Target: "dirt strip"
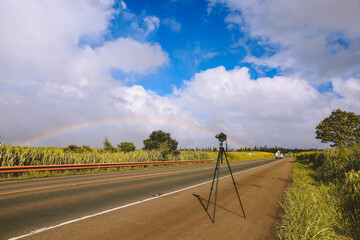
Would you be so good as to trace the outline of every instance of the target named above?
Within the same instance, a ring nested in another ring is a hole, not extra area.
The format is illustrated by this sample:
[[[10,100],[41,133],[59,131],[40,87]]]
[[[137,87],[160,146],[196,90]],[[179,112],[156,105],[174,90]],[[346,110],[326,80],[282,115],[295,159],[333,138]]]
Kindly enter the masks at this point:
[[[210,199],[209,215],[202,206],[207,204],[211,183],[173,194],[115,211],[69,224],[29,236],[23,239],[149,239],[254,239],[258,240],[265,239],[276,239],[275,225],[279,222],[280,204],[284,191],[291,181],[292,159],[284,159],[277,162],[249,171],[235,175],[235,181],[245,210],[246,218],[244,217],[230,177],[220,180],[217,203],[215,223],[212,223],[211,219],[214,207],[214,198]],[[221,167],[221,171],[229,171],[224,163]]]

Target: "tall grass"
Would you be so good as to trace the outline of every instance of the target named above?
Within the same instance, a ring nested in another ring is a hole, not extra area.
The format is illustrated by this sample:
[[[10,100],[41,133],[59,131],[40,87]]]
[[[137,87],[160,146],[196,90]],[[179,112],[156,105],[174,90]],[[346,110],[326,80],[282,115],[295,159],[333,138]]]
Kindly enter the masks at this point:
[[[41,148],[29,147],[7,146],[0,146],[0,166],[13,166],[36,165],[68,164],[104,163],[125,162],[138,162],[159,161],[163,160],[162,154],[158,151],[145,151],[139,150],[127,153],[121,152],[117,152],[113,153],[100,150],[96,150],[81,152],[82,153],[65,151],[61,148]]]
[[[348,148],[328,149],[322,152],[314,152],[299,154],[296,158],[293,168],[293,183],[290,189],[286,193],[283,206],[284,212],[283,218],[283,223],[280,227],[278,233],[280,239],[360,239],[360,145],[354,145]]]
[[[285,239],[283,240],[294,239],[294,240],[301,239],[350,239],[337,233],[337,230],[343,228],[339,222],[339,201],[331,195],[331,189],[327,186],[319,184],[311,177],[315,172],[309,167],[295,162],[293,166],[292,180],[293,182],[292,187],[287,191],[282,205],[284,212],[282,218],[282,224],[278,230],[279,239]]]
[[[169,160],[185,160],[208,159],[216,159],[219,152],[203,151],[181,151],[180,154],[172,155],[164,157],[160,151],[152,150],[138,150],[131,152],[124,153],[119,151],[115,152],[109,152],[102,149],[78,148],[82,150],[72,151],[66,148],[44,147],[31,147],[9,146],[0,143],[0,166],[13,166],[36,165],[69,164],[103,163],[126,162],[145,162]],[[268,158],[273,158],[275,154],[259,152],[253,152],[251,156],[245,152],[228,152],[229,161],[237,161],[253,159]]]
[[[231,151],[233,152],[227,152],[226,154],[230,162],[238,161],[253,160],[259,159],[274,158],[276,154],[265,152],[237,152]],[[216,160],[218,156],[218,152],[210,151],[181,151],[180,156],[179,154],[179,159],[183,160],[204,159],[212,159]],[[251,155],[248,154],[251,153]]]

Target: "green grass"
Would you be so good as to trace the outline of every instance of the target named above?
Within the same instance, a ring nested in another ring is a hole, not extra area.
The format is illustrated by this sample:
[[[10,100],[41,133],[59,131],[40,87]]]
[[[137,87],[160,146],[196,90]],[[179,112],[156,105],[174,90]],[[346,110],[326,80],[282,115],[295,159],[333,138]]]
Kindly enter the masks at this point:
[[[297,155],[296,160],[293,165],[292,179],[293,181],[292,185],[286,192],[282,206],[284,211],[282,218],[282,224],[278,229],[278,233],[279,239],[360,239],[360,145],[354,145],[348,148],[330,149],[320,152],[305,153]]]
[[[15,166],[38,165],[67,164],[105,163],[128,162],[147,162],[169,160],[186,160],[209,159],[216,159],[218,152],[204,151],[180,151],[180,154],[175,155],[163,156],[160,151],[154,150],[138,150],[126,153],[118,151],[116,152],[108,152],[101,149],[81,149],[81,151],[70,151],[65,148],[45,147],[31,147],[9,146],[0,143],[0,166]],[[273,158],[275,154],[260,152],[252,152],[252,156],[249,156],[249,152],[228,152],[229,161],[238,161],[254,159],[269,158]]]
[[[142,166],[131,167],[113,168],[107,168],[85,169],[75,170],[53,171],[31,171],[16,175],[7,174],[0,178],[0,181],[21,180],[26,179],[40,178],[60,176],[68,176],[73,175],[92,174],[103,173],[114,172],[127,171],[147,169],[160,168],[165,168],[172,167],[183,166],[183,164],[175,164],[173,165],[168,165],[150,166],[152,165],[142,167]],[[203,164],[205,163],[190,163],[186,165],[192,165]]]
[[[258,151],[250,152],[237,152],[233,151],[231,152],[227,152],[226,154],[228,158],[229,162],[233,162],[249,160],[253,160],[270,158],[274,158],[275,154],[274,153],[262,152],[256,152]],[[204,159],[212,159],[216,160],[218,156],[218,152],[210,151],[181,151],[179,158],[182,160]],[[248,154],[251,153],[251,155]]]
[[[79,148],[75,151],[70,151],[66,148],[46,147],[31,147],[9,146],[0,143],[0,166],[15,166],[38,165],[69,164],[102,163],[131,162],[148,162],[168,160],[187,160],[216,159],[219,152],[205,151],[182,151],[177,155],[170,155],[164,158],[160,151],[152,150],[153,151],[141,150],[126,153],[118,151],[116,152],[108,152],[101,149]],[[97,173],[113,171],[122,171],[124,168],[117,168],[113,169],[102,169],[80,170],[76,170],[37,172],[30,172],[10,174],[4,174],[0,175],[0,180],[22,179],[66,175]],[[266,158],[273,158],[275,154],[263,152],[252,152],[251,157],[248,152],[228,152],[227,155],[230,162],[237,161],[252,160]],[[163,167],[161,166],[146,166],[148,168]]]
[[[284,212],[282,216],[282,224],[278,229],[278,233],[279,239],[292,239],[296,240],[301,239],[351,239],[339,234],[341,231],[342,225],[339,216],[341,213],[338,200],[332,194],[331,188],[322,184],[318,184],[312,177],[315,172],[309,167],[303,164],[295,162],[293,166],[293,171],[292,178],[293,182],[291,187],[287,191],[282,205]]]

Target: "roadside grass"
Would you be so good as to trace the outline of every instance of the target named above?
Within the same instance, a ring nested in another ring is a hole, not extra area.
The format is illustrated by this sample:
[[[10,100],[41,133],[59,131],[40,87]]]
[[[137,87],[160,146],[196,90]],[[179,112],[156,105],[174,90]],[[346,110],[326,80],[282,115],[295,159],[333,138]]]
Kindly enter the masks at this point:
[[[77,164],[100,163],[134,162],[148,162],[168,160],[174,160],[172,161],[183,160],[212,159],[216,159],[218,152],[210,151],[180,151],[176,154],[171,154],[164,156],[159,150],[137,150],[125,153],[120,151],[110,152],[103,149],[79,148],[74,151],[72,151],[66,148],[46,147],[32,147],[10,146],[0,143],[0,167],[9,166],[45,165],[60,164]],[[247,152],[228,152],[229,161],[238,161],[254,159],[269,158],[274,158],[274,153],[258,152],[252,152],[252,156]]]
[[[331,188],[322,184],[317,183],[312,177],[315,173],[309,166],[298,162],[294,162],[292,176],[292,185],[287,191],[282,205],[284,212],[282,216],[282,224],[278,229],[278,233],[279,239],[291,239],[295,240],[300,239],[351,239],[346,237],[342,236],[337,233],[342,227],[339,221],[339,214],[341,214],[339,207],[339,201],[332,194]]]
[[[14,175],[10,174],[5,175],[1,177],[0,176],[0,181],[19,180],[25,179],[42,178],[48,177],[65,176],[75,175],[92,174],[105,173],[116,172],[127,171],[147,169],[164,168],[182,166],[184,166],[184,164],[176,164],[174,165],[166,165],[150,166],[152,165],[146,166],[127,167],[115,168],[104,168],[86,169],[74,170],[52,171],[32,171],[26,172],[19,174]],[[186,165],[194,165],[203,164],[205,163],[190,163]]]
[[[278,239],[360,239],[360,144],[348,148],[328,149],[324,151],[312,152],[297,155],[293,167],[291,187],[286,191],[282,205],[284,213],[282,215],[282,223],[278,228]]]
[[[234,162],[250,160],[266,159],[275,157],[275,153],[263,152],[256,151],[248,152],[242,152],[233,151],[229,152],[226,152],[229,162]],[[218,152],[212,151],[181,151],[179,158],[182,160],[206,159],[212,159],[217,160],[218,154]]]
[[[6,146],[0,143],[0,166],[13,166],[36,165],[67,164],[102,163],[127,162],[145,162],[160,161],[164,160],[162,154],[158,151],[137,150],[133,152],[123,153],[125,152],[107,152],[102,149],[90,149],[79,152],[75,152],[67,151],[63,148],[57,148],[45,147],[47,148],[32,147]],[[145,169],[143,167],[125,168],[103,168],[80,170],[51,171],[39,172],[29,172],[10,174],[0,174],[0,181],[46,177],[55,176],[60,176],[108,172],[121,171],[125,171],[137,169]],[[180,154],[171,156],[166,160],[186,160],[217,159],[218,152],[212,151],[180,151]],[[231,162],[262,159],[269,158],[274,158],[274,154],[266,152],[253,152],[249,155],[250,152],[227,152],[228,160]],[[183,166],[182,163],[177,165],[153,166],[146,166],[147,169],[164,167]],[[197,162],[190,165],[198,164]]]
[[[147,169],[164,168],[184,166],[184,164],[174,164],[172,165],[163,165],[151,166],[153,165],[145,166],[128,167],[112,168],[102,168],[88,169],[70,170],[48,171],[32,171],[20,173],[12,174],[0,174],[0,182],[3,181],[18,180],[27,179],[40,178],[60,176],[80,175],[85,174],[94,174],[103,173],[116,172],[127,171]],[[206,164],[208,163],[189,163],[188,165],[193,165]]]

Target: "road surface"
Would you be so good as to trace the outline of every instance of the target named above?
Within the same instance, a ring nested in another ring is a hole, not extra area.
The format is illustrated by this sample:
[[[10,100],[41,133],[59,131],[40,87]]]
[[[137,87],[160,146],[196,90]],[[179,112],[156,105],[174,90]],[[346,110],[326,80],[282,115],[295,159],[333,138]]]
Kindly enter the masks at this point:
[[[1,239],[24,236],[24,239],[181,239],[212,239],[215,233],[221,236],[216,239],[226,239],[233,238],[234,234],[242,234],[235,238],[244,239],[261,239],[258,234],[253,234],[260,231],[265,237],[273,236],[274,225],[279,209],[278,205],[285,187],[290,183],[290,177],[291,165],[289,159],[279,161],[265,160],[231,163],[233,174],[265,164],[266,166],[235,175],[235,179],[243,203],[247,218],[244,218],[235,194],[234,187],[228,177],[221,180],[219,185],[218,206],[214,225],[202,206],[207,203],[207,198],[211,183],[204,184],[187,190],[168,195],[167,193],[172,192],[211,180],[213,176],[214,164],[197,165],[167,168],[62,177],[6,182],[0,183],[0,231]],[[221,176],[229,175],[225,163],[221,168]],[[251,227],[255,216],[259,216],[259,225]],[[231,227],[232,231],[225,230],[235,223],[239,229]],[[139,204],[132,204],[146,199],[151,199]],[[43,229],[36,234],[31,232],[39,229]],[[264,208],[269,207],[269,211],[264,213]],[[262,226],[261,222],[267,222],[267,226]],[[211,203],[209,213],[214,209]]]

